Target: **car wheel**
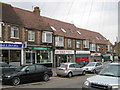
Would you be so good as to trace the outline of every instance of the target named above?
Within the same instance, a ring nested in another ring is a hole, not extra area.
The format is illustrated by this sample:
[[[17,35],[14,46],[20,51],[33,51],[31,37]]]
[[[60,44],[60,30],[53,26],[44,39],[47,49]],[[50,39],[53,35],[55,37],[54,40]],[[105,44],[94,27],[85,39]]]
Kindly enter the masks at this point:
[[[72,72],[68,73],[68,77],[71,78],[72,77],[72,73],[70,73]]]
[[[83,70],[82,75],[86,75],[86,71],[84,71]]]
[[[48,81],[49,79],[49,75],[48,74],[44,74],[43,79],[44,81]]]
[[[18,77],[14,77],[12,80],[12,85],[14,85],[15,86],[20,84],[20,78]]]
[[[96,70],[94,68],[93,73],[96,74]]]

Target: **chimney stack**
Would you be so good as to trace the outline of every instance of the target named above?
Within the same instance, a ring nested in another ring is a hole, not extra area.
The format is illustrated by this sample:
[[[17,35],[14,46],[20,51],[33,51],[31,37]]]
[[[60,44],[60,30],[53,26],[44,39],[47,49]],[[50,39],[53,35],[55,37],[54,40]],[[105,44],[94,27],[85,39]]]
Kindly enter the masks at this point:
[[[36,6],[35,8],[34,6],[34,11],[33,11],[36,15],[40,16],[40,10],[38,6]]]

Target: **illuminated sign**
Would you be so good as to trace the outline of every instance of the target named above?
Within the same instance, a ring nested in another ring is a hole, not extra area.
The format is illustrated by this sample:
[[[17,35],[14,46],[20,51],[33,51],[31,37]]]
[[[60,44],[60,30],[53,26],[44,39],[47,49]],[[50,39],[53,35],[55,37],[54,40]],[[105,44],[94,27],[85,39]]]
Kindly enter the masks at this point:
[[[74,54],[74,50],[55,50],[55,54]]]
[[[4,43],[0,43],[0,47],[10,47],[17,48],[21,48],[22,46],[22,44],[16,44]]]

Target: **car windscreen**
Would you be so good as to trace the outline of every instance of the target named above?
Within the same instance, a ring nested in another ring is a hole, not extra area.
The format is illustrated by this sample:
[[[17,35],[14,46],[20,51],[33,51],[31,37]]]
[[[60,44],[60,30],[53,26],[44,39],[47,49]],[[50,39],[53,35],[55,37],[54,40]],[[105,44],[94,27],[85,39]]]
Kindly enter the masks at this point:
[[[120,77],[120,71],[119,73],[120,65],[110,65],[108,66],[102,70],[101,71],[99,74],[99,75],[110,76],[116,77]]]
[[[85,66],[95,66],[95,63],[89,63]]]

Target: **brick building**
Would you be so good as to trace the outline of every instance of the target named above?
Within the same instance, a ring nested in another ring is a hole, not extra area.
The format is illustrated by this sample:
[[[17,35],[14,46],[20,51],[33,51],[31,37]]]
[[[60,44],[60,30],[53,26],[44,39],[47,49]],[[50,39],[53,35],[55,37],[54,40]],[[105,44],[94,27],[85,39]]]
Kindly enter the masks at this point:
[[[35,7],[33,12],[14,7],[10,5],[2,3],[0,3],[0,7],[2,7],[2,17],[0,17],[0,41],[1,57],[0,59],[3,61],[14,64],[14,63],[18,63],[18,65],[28,64],[35,63],[50,64],[54,66],[55,67],[60,65],[60,63],[67,62],[76,62],[78,63],[91,61],[95,59],[99,61],[101,61],[102,58],[106,59],[110,59],[111,55],[112,48],[111,46],[112,44],[104,37],[99,33],[84,29],[76,27],[74,24],[72,24],[57,20],[42,16],[41,16],[39,7]]]

